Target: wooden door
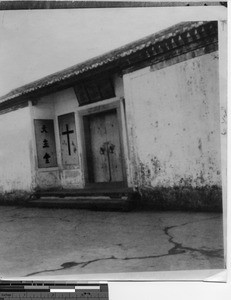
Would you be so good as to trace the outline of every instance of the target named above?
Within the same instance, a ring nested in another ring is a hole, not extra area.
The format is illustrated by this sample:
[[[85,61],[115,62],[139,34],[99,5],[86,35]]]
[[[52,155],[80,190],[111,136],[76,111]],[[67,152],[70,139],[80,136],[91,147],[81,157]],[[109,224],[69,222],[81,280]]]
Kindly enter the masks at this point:
[[[109,184],[123,182],[123,174],[122,155],[118,121],[116,109],[102,113],[95,114],[87,117],[88,137],[86,140],[87,155],[88,171],[88,176],[89,182],[94,183],[102,183]]]

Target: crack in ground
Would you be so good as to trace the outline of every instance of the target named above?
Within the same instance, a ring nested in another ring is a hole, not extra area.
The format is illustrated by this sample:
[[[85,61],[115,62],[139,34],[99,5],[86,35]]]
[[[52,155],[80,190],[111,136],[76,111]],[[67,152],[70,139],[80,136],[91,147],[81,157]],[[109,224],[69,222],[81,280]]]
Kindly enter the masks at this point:
[[[182,246],[182,243],[178,243],[173,240],[174,238],[169,232],[171,229],[183,226],[194,223],[207,220],[216,219],[220,217],[212,217],[214,218],[210,218],[199,220],[197,221],[184,223],[179,225],[163,227],[165,228],[163,230],[166,236],[167,235],[169,237],[168,242],[174,245],[168,252],[169,255],[172,255],[186,253],[187,251],[196,252],[206,256],[213,257],[224,258],[223,251],[223,249],[210,250],[200,249],[190,247]]]
[[[209,250],[199,249],[188,247],[182,246],[182,243],[178,243],[173,240],[174,238],[169,232],[171,229],[187,225],[193,223],[214,219],[218,218],[219,217],[215,217],[213,218],[209,218],[196,221],[192,222],[189,222],[178,225],[172,226],[168,226],[164,227],[163,231],[168,237],[168,242],[174,245],[173,246],[172,248],[168,250],[168,253],[158,255],[140,256],[132,257],[118,258],[114,256],[113,256],[106,258],[96,259],[83,262],[68,262],[61,264],[61,268],[51,269],[35,272],[25,275],[26,277],[38,274],[49,272],[53,272],[71,268],[77,266],[81,266],[81,268],[83,268],[92,263],[100,261],[111,260],[122,260],[126,261],[126,260],[149,259],[158,258],[168,256],[182,254],[188,252],[186,251],[197,252],[205,256],[221,258],[224,258],[223,254],[223,249]],[[123,244],[119,244],[117,245],[121,245]]]
[[[119,259],[111,255],[111,257],[107,258],[100,259],[96,259],[88,261],[82,262],[67,262],[62,264],[61,267],[62,268],[51,269],[35,272],[25,275],[26,277],[42,273],[44,273],[58,271],[71,268],[77,266],[82,265],[81,268],[83,268],[89,264],[98,261],[104,260]]]

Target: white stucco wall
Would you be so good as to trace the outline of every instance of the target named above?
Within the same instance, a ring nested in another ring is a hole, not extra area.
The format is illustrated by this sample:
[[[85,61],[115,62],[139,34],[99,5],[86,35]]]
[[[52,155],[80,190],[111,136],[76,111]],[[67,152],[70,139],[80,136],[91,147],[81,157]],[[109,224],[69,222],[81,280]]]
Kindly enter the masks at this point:
[[[18,191],[30,191],[32,182],[32,169],[31,165],[32,149],[31,121],[29,107],[25,107],[17,110],[0,115],[0,193]]]
[[[119,76],[117,75],[118,74],[114,75],[113,79],[115,90],[115,96],[119,98],[124,97],[124,93],[123,78]]]
[[[218,63],[218,53],[215,52],[198,57],[158,70],[151,71],[149,67],[134,72],[124,76],[126,110],[130,152],[131,156],[131,170],[134,180],[137,184],[153,186],[169,186],[189,184],[193,186],[216,185],[221,185],[220,144],[220,119]]]

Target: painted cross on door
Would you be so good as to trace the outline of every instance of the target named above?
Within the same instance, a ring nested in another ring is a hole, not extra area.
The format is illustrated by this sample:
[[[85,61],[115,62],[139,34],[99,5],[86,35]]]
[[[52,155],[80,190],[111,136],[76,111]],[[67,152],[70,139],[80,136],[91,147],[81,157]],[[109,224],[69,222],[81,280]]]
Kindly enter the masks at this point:
[[[73,155],[72,154],[71,151],[70,138],[70,134],[73,134],[74,132],[74,130],[69,130],[69,126],[70,125],[66,124],[66,131],[62,132],[62,135],[66,135],[67,139],[67,143],[68,151],[69,156]]]
[[[62,164],[63,166],[68,165],[78,165],[77,141],[76,135],[75,122],[75,118],[74,113],[72,113],[68,114],[62,115],[58,117],[59,125],[60,142],[61,150]]]

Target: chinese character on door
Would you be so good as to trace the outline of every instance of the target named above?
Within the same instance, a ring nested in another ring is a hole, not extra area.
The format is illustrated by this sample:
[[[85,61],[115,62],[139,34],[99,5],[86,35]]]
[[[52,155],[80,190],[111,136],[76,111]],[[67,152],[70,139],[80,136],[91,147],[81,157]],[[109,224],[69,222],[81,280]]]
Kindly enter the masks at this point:
[[[53,120],[49,120],[45,119],[46,120],[36,119],[38,120],[34,120],[35,128],[35,133],[36,143],[38,162],[38,167],[41,168],[46,168],[53,167],[57,166],[56,147],[55,142],[54,128],[54,124]]]

